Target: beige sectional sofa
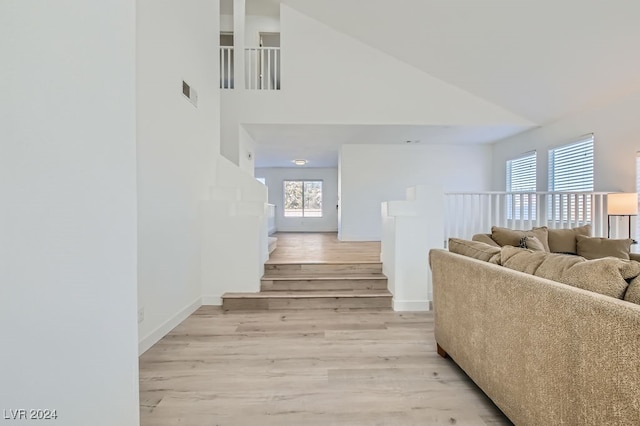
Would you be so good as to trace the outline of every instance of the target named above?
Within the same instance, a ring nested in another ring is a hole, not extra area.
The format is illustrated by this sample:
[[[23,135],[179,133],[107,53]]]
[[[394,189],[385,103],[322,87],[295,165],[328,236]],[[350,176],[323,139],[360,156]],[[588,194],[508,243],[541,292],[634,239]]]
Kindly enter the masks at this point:
[[[457,240],[455,250],[462,254],[437,249],[430,252],[434,297],[435,333],[439,354],[452,358],[516,425],[640,425],[640,305],[631,301],[640,302],[640,262],[610,258],[589,260],[579,257],[476,242]]]

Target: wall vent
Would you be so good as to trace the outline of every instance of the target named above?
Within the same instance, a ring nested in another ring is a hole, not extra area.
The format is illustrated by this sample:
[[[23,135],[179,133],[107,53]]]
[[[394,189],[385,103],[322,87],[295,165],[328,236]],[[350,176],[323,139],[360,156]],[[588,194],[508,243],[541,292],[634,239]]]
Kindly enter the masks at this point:
[[[189,84],[184,81],[182,81],[182,93],[193,105],[197,107],[197,93]]]

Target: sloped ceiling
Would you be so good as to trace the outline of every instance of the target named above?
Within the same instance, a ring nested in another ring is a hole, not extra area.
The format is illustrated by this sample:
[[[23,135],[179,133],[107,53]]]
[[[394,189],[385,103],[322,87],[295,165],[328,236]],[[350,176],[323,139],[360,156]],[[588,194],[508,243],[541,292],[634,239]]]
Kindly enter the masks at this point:
[[[640,89],[640,0],[460,0],[282,0],[287,4],[303,13],[432,75],[539,124],[551,122],[566,115]]]

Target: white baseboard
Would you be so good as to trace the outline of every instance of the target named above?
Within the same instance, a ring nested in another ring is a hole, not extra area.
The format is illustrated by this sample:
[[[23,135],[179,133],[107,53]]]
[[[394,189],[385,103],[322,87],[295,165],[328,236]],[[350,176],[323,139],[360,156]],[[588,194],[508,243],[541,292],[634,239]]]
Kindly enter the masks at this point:
[[[174,315],[142,339],[139,339],[139,357],[162,338],[199,308],[202,304],[202,298],[198,297],[197,299],[184,307]]]
[[[393,299],[393,307],[394,311],[408,311],[419,312],[430,311],[432,301],[426,300],[399,300]]]
[[[352,235],[344,234],[344,233],[339,236],[339,240],[341,241],[348,242],[360,242],[381,241],[381,236],[379,235]]]
[[[203,295],[202,298],[202,305],[213,306],[221,306],[222,304],[222,299],[221,295]]]

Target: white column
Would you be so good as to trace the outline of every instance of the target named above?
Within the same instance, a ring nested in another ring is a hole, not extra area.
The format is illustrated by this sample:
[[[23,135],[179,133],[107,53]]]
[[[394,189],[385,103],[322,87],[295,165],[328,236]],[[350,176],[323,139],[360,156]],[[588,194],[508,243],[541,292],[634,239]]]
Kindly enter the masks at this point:
[[[245,9],[245,0],[234,0],[233,7],[234,37],[234,89],[237,90],[245,89],[245,22],[246,18]]]
[[[433,248],[443,248],[444,240],[444,202],[443,191],[440,187],[419,186],[408,189],[406,201],[391,201],[382,203],[383,229],[381,256],[383,271],[389,280],[389,289],[393,296],[393,306],[395,311],[420,311],[429,310],[432,299],[431,273],[428,262],[428,251]]]

